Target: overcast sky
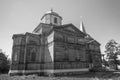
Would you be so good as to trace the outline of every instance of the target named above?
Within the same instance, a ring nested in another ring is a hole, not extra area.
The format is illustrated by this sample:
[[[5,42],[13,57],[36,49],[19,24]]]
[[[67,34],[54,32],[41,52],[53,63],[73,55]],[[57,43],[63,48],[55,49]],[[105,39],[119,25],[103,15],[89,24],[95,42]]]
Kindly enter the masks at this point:
[[[82,20],[83,20],[86,31],[89,34],[95,39],[99,42],[101,43],[101,52],[103,53],[105,48],[104,47],[107,42],[111,39],[115,39],[119,44],[120,42],[120,0],[0,0],[0,42],[0,47],[7,55],[11,56],[12,50],[12,43],[13,43],[12,39],[12,35],[15,34],[28,32],[32,32],[33,30],[40,22],[41,17],[45,14],[44,13],[48,11],[52,8],[53,8],[53,11],[57,12],[63,19],[63,24],[71,23],[75,25],[77,27],[79,27],[80,21],[80,16],[82,16]]]

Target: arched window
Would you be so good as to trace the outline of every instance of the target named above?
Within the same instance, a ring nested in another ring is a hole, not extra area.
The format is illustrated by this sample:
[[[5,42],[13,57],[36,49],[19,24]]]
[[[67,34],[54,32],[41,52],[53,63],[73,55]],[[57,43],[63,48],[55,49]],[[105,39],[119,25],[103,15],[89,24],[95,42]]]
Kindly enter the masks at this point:
[[[14,61],[17,61],[18,59],[17,53],[15,53],[14,56]]]
[[[14,52],[13,57],[13,59],[14,61],[18,61],[19,56],[18,56],[20,53],[19,48],[14,48],[13,54]]]
[[[35,52],[32,52],[31,55],[31,60],[33,63],[36,59],[36,55]]]
[[[58,24],[57,23],[57,18],[55,16],[54,21],[54,23]]]

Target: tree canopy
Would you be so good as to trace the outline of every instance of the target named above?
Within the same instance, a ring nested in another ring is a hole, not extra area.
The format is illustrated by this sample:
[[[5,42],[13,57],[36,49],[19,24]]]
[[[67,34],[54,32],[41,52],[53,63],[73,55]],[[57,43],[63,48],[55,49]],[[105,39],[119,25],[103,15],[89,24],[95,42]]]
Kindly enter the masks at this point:
[[[7,73],[9,71],[10,61],[7,56],[8,55],[6,55],[2,52],[0,52],[0,73]]]
[[[120,44],[119,44],[114,40],[113,39],[111,40],[107,43],[105,47],[106,51],[105,52],[107,56],[108,62],[111,64],[109,65],[114,65],[116,70],[117,68],[118,70],[117,64],[118,66],[118,55],[120,55]]]

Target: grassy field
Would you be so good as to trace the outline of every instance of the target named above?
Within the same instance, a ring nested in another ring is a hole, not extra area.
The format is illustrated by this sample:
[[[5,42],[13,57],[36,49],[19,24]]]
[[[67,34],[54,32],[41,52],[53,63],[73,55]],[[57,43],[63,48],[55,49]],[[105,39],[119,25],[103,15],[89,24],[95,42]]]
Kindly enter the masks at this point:
[[[120,73],[118,72],[114,73],[116,72],[98,72],[94,73],[90,72],[88,73],[86,73],[78,75],[67,76],[55,77],[51,77],[39,76],[35,75],[21,76],[10,76],[6,74],[1,74],[0,76],[0,80],[120,80]]]

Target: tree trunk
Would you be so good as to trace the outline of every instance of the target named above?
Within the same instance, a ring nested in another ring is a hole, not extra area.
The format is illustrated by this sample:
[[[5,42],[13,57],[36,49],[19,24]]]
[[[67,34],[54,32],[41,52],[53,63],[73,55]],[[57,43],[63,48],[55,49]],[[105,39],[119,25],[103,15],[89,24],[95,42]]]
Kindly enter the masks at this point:
[[[116,70],[118,70],[117,64],[115,64]]]
[[[115,60],[115,70],[118,70],[117,60],[115,58],[114,62]]]

